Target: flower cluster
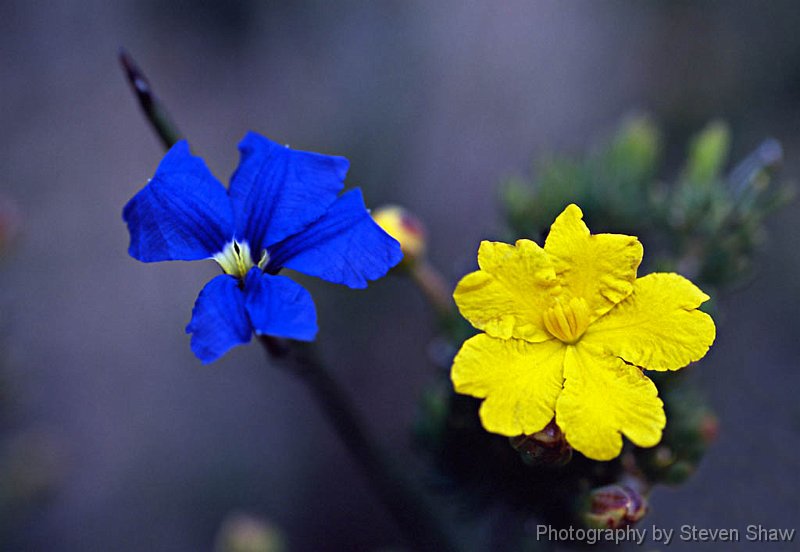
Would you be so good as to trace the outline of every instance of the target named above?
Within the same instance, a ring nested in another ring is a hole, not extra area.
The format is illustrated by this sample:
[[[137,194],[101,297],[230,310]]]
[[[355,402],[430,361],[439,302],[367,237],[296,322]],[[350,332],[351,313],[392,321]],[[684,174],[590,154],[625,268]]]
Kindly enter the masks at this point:
[[[703,357],[715,339],[715,326],[710,316],[696,309],[710,298],[687,279],[673,273],[655,273],[637,279],[637,272],[644,250],[636,237],[614,234],[591,235],[579,207],[570,204],[555,220],[543,248],[529,240],[518,240],[515,245],[484,241],[478,251],[479,270],[462,278],[453,295],[461,314],[482,333],[466,341],[454,360],[451,376],[456,391],[484,399],[480,409],[481,424],[489,431],[508,436],[539,432],[554,418],[570,445],[591,459],[608,460],[620,454],[623,434],[640,447],[657,445],[665,424],[664,409],[655,386],[642,370],[674,371]]]
[[[293,150],[250,132],[239,144],[241,159],[227,190],[210,172],[201,158],[191,155],[186,141],[177,142],[164,157],[151,181],[129,201],[122,212],[131,236],[129,254],[142,262],[214,259],[225,272],[209,281],[198,296],[186,332],[192,334],[191,349],[204,362],[211,362],[236,345],[248,342],[253,333],[302,340],[313,340],[317,332],[316,311],[310,295],[303,287],[278,272],[284,267],[352,288],[365,288],[368,280],[378,279],[403,258],[399,245],[371,219],[358,188],[339,195],[350,163],[345,158]]]

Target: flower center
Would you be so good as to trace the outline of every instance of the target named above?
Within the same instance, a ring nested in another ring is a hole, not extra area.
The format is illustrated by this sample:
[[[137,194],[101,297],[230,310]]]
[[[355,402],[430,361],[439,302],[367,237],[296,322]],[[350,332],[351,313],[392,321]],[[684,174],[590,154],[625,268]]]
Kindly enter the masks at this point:
[[[550,334],[565,343],[571,344],[577,342],[586,330],[589,324],[589,309],[587,303],[583,298],[573,297],[566,306],[557,300],[556,304],[545,312],[543,316],[543,321],[546,328]]]
[[[254,263],[249,245],[246,241],[240,242],[233,240],[224,247],[222,251],[216,254],[212,257],[221,267],[225,273],[239,278],[244,279],[248,271],[255,266],[262,270],[269,261],[269,256],[266,249],[263,250],[261,257],[258,263]]]

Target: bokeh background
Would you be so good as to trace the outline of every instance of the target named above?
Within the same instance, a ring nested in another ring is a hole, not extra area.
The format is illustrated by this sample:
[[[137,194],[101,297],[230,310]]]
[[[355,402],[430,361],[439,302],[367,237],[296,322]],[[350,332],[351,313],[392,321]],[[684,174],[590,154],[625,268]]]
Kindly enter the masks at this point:
[[[452,281],[473,268],[477,243],[500,228],[496,185],[508,175],[528,173],[532,158],[551,152],[580,152],[609,133],[631,110],[647,110],[664,129],[668,148],[664,177],[673,175],[689,135],[714,118],[725,118],[732,127],[734,158],[741,157],[770,135],[785,144],[784,178],[797,178],[800,167],[800,9],[795,1],[747,2],[457,2],[377,2],[105,1],[0,2],[0,191],[19,212],[19,234],[0,262],[0,421],[6,494],[38,497],[3,506],[2,550],[209,551],[220,523],[232,511],[252,512],[280,525],[292,550],[373,550],[398,544],[399,534],[301,384],[266,360],[259,346],[240,347],[206,368],[192,356],[184,330],[197,292],[216,269],[212,263],[141,264],[129,258],[121,208],[152,174],[163,152],[126,86],[115,57],[123,45],[137,58],[193,145],[223,182],[238,162],[236,143],[250,128],[301,149],[346,155],[353,163],[348,182],[362,187],[369,203],[401,202],[419,215],[430,228],[430,258]],[[800,339],[800,211],[794,202],[771,219],[755,280],[722,300],[719,337],[701,379],[721,421],[721,434],[695,477],[677,490],[657,489],[647,526],[796,527],[800,514],[797,462],[800,431]],[[388,277],[360,293],[305,279],[319,306],[322,349],[377,435],[399,461],[420,467],[408,438],[419,393],[432,374],[427,352],[435,328],[431,311],[407,281]],[[791,550],[743,543],[718,545],[726,550]]]

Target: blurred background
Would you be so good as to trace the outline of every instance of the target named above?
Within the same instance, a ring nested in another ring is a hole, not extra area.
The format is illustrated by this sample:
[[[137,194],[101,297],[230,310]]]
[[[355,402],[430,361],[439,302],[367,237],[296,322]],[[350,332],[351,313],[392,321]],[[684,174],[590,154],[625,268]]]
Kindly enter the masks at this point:
[[[800,9],[793,0],[766,2],[390,2],[124,1],[111,3],[72,1],[46,3],[0,2],[0,155],[3,232],[17,231],[0,260],[0,414],[2,550],[210,551],[222,521],[233,511],[250,512],[280,526],[290,550],[379,550],[398,545],[400,535],[299,381],[267,361],[258,345],[236,348],[214,365],[200,366],[183,331],[197,293],[218,268],[212,263],[140,264],[129,257],[121,207],[152,175],[164,151],[141,115],[116,61],[120,45],[136,58],[197,152],[224,183],[238,162],[237,141],[250,129],[301,149],[344,155],[352,161],[348,184],[362,186],[369,204],[401,203],[425,220],[430,234],[429,257],[453,281],[474,268],[477,243],[499,230],[497,183],[513,174],[528,175],[532,159],[550,152],[581,152],[610,133],[631,110],[648,111],[664,130],[667,150],[666,178],[684,153],[687,138],[714,117],[727,120],[733,132],[733,159],[740,158],[770,135],[785,145],[784,177],[800,175]],[[720,435],[695,477],[678,489],[657,488],[647,526],[792,527],[800,519],[799,442],[800,213],[796,201],[773,217],[754,281],[721,301],[718,338],[702,380],[720,420]],[[432,377],[427,348],[435,330],[432,312],[408,281],[388,277],[360,293],[305,279],[318,304],[321,349],[374,431],[399,461],[418,467],[409,436],[420,391]],[[757,544],[725,543],[724,550],[751,550]],[[669,548],[695,550],[691,542]]]

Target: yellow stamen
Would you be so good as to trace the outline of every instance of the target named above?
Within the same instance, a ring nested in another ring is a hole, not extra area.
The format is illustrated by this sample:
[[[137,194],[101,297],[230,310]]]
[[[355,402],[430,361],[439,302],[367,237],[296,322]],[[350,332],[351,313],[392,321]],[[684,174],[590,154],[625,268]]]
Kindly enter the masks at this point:
[[[243,279],[251,268],[255,266],[262,269],[266,266],[269,260],[269,256],[266,250],[263,250],[261,257],[257,265],[253,261],[250,248],[247,242],[240,242],[233,240],[224,247],[222,251],[212,257],[221,267],[225,273]]]
[[[555,337],[565,343],[571,344],[577,342],[586,330],[589,324],[589,310],[588,305],[583,298],[573,297],[566,306],[557,300],[556,304],[545,312],[543,316],[543,322],[548,332]]]

